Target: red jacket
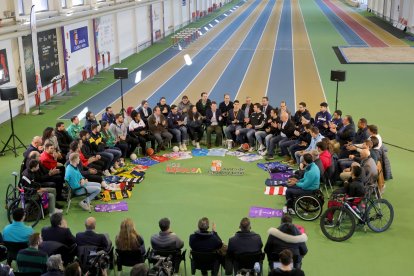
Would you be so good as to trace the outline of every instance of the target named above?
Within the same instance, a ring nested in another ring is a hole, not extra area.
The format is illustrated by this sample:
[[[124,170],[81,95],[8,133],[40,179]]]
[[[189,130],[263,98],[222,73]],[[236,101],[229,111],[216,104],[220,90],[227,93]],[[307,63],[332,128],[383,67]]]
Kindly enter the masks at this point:
[[[324,170],[324,171],[329,167],[331,166],[332,161],[332,157],[329,151],[327,150],[326,150],[321,153],[320,152],[319,159],[321,160]]]
[[[57,167],[57,162],[54,157],[55,156],[51,155],[45,151],[41,153],[40,157],[40,161],[43,166],[49,170],[53,169]]]

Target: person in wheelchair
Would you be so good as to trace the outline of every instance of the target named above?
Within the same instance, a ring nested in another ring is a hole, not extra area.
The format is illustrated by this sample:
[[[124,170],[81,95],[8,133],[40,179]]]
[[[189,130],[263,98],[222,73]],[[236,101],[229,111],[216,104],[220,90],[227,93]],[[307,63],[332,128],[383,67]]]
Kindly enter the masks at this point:
[[[48,192],[48,205],[49,215],[56,213],[61,213],[64,211],[60,208],[63,208],[63,206],[56,202],[56,189],[51,187],[46,187],[49,185],[43,185],[40,183],[35,182],[35,174],[39,169],[39,161],[35,160],[30,160],[27,168],[23,172],[21,177],[20,182],[23,188],[31,189],[36,191],[41,197],[44,192]],[[30,195],[30,190],[27,194]]]
[[[351,167],[351,183],[345,182],[343,187],[339,188],[333,191],[332,198],[336,197],[343,194],[346,197],[350,197],[354,198],[351,203],[351,205],[356,206],[360,203],[361,199],[365,196],[365,189],[364,184],[362,179],[363,173],[363,168],[357,165]],[[342,203],[334,199],[330,199],[328,202],[328,208],[335,206],[342,206]],[[326,226],[332,224],[333,214],[331,211],[327,216],[327,220],[325,222]]]
[[[303,162],[305,166],[305,172],[302,179],[298,180],[297,178],[290,178],[288,181],[288,187],[286,191],[286,206],[283,207],[283,212],[285,213],[289,212],[290,214],[294,214],[293,205],[295,198],[304,195],[311,195],[314,191],[319,189],[320,183],[320,171],[317,165],[313,162],[313,158],[311,154],[307,153],[303,155]]]

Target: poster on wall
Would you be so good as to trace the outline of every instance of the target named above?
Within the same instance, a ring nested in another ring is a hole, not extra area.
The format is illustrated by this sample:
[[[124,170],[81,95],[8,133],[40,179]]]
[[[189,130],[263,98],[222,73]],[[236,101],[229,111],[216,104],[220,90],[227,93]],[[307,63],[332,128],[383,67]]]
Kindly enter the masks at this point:
[[[182,0],[182,6],[186,6],[186,0]]]
[[[26,76],[26,81],[27,89],[28,93],[33,93],[36,89],[35,67],[34,66],[33,52],[32,41],[31,35],[27,35],[22,37],[23,48],[24,56],[24,60]]]
[[[153,25],[152,23],[153,29],[153,38],[154,42],[159,40],[162,38],[162,34],[161,13],[161,4],[159,3],[157,3],[152,5],[153,9],[152,14]]]
[[[56,29],[40,32],[37,34],[38,38],[38,47],[39,63],[41,71],[41,82],[43,86],[50,84],[53,78],[60,74],[59,67],[59,56],[57,44],[57,40]]]
[[[73,53],[77,51],[88,47],[89,46],[88,41],[88,31],[87,26],[72,30],[69,33],[70,37],[71,53]]]
[[[114,59],[115,45],[113,23],[113,16],[105,16],[100,18],[95,19],[94,23],[94,27],[96,42],[96,54],[96,58],[98,65],[98,70],[109,67],[111,63],[111,54]]]
[[[10,82],[10,77],[8,64],[7,57],[7,53],[6,49],[1,49],[0,52],[0,85]]]

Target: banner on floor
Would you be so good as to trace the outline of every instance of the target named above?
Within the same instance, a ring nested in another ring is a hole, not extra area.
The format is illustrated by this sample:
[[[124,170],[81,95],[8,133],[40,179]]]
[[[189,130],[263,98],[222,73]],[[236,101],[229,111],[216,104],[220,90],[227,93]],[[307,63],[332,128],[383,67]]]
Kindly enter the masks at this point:
[[[80,28],[72,30],[69,32],[70,36],[71,52],[72,53],[73,53],[79,50],[89,47],[88,40],[88,31],[87,26],[85,26]]]

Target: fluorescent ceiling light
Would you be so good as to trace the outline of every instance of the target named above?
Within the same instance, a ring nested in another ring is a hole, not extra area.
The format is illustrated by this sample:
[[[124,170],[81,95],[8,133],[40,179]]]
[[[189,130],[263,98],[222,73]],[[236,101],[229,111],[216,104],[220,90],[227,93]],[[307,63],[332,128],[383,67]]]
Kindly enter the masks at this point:
[[[190,56],[187,54],[185,56],[184,54],[184,59],[186,63],[186,65],[190,66],[191,64],[192,66],[192,61]]]
[[[135,84],[139,83],[141,80],[142,71],[141,70],[137,72],[135,78]]]

